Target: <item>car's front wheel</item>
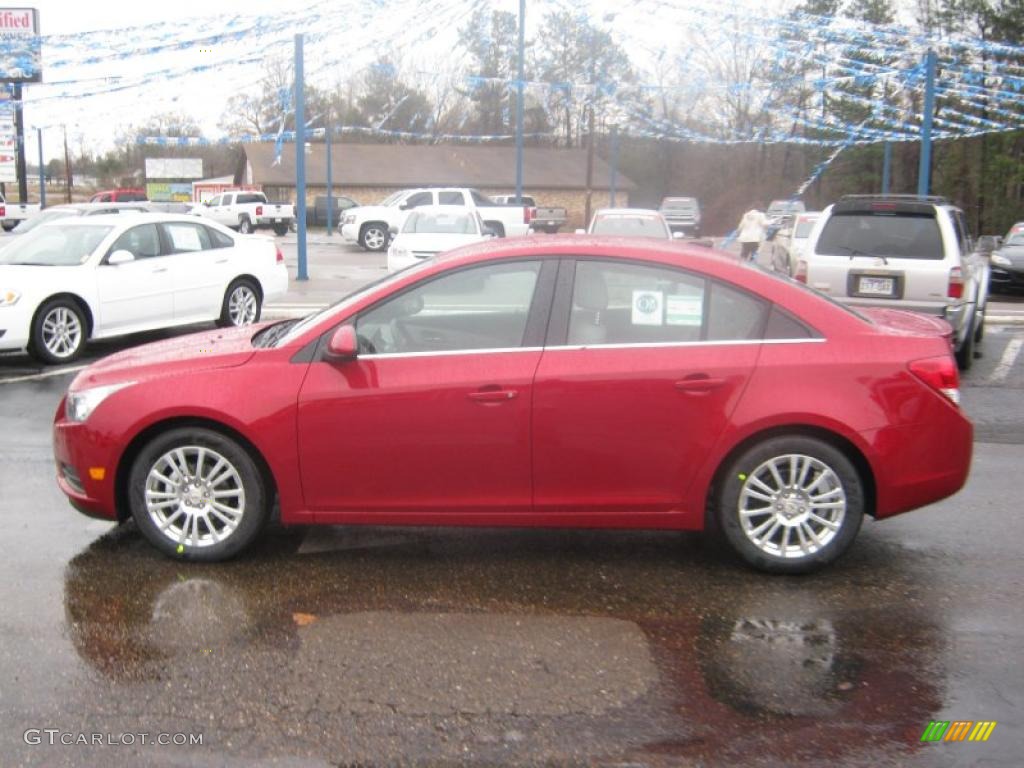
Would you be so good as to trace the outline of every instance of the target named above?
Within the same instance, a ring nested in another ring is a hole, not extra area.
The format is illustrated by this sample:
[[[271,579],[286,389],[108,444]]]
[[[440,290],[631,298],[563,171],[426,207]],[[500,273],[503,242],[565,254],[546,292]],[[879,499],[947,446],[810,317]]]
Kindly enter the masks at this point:
[[[128,493],[132,515],[141,531],[154,546],[166,554],[190,560],[217,561],[232,557],[253,541],[265,525],[269,515],[268,493],[255,461],[243,447],[227,436],[206,428],[192,427],[171,430],[154,438],[137,456],[130,471]]]
[[[834,561],[849,547],[859,531],[865,507],[864,484],[852,462],[837,448],[819,439],[803,436],[786,436],[768,439],[748,449],[731,464],[722,477],[717,502],[718,523],[725,538],[735,552],[752,567],[771,573],[804,573],[816,570]]]
[[[47,301],[37,312],[32,322],[29,350],[34,356],[43,362],[53,364],[67,363],[75,360],[81,353],[86,343],[87,327],[83,311],[75,301],[63,297]]]
[[[389,234],[387,227],[381,223],[371,223],[363,226],[360,236],[360,244],[364,249],[377,252],[384,250],[388,244]]]

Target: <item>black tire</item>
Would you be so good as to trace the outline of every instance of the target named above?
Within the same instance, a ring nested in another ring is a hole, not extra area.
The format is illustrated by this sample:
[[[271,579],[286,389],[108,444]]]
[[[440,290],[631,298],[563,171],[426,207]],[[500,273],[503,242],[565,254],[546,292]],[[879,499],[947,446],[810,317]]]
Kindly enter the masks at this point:
[[[974,358],[976,333],[974,326],[974,320],[972,319],[971,324],[966,333],[963,341],[959,348],[955,354],[956,361],[960,370],[965,371],[969,370],[972,366]]]
[[[284,236],[288,234],[289,230],[289,225],[285,224],[278,225],[274,225],[273,230],[276,236]]]
[[[489,222],[485,221],[484,225],[494,230],[498,238],[504,238],[506,234],[504,227],[502,223],[493,221]]]
[[[78,303],[68,298],[55,298],[44,303],[37,311],[32,322],[29,349],[31,355],[42,362],[49,364],[62,364],[71,362],[77,359],[84,349],[88,333],[88,325],[83,311]]]
[[[234,440],[208,428],[186,427],[168,431],[157,436],[145,446],[133,462],[128,480],[128,496],[131,512],[139,529],[151,544],[165,554],[180,559],[208,562],[224,560],[237,554],[254,540],[265,526],[269,517],[270,499],[264,480],[252,456]],[[213,502],[211,492],[214,487],[236,495],[222,497],[225,503]],[[158,506],[151,511],[146,505],[147,482]],[[177,471],[172,468],[168,455],[177,450]],[[227,515],[211,507],[213,503],[233,511]],[[226,478],[211,485],[201,480],[217,481],[222,477]],[[234,521],[231,528],[225,521]]]
[[[817,438],[793,435],[770,438],[748,449],[729,465],[722,476],[713,513],[717,515],[717,527],[732,550],[751,567],[768,573],[795,574],[813,572],[833,562],[847,550],[859,531],[865,510],[864,484],[852,462],[837,448]],[[845,503],[843,509],[820,508],[816,511],[829,520],[836,528],[824,526],[812,516],[811,502],[821,504]],[[791,456],[800,457],[795,478],[790,477]],[[782,483],[775,480],[769,465],[774,461]],[[741,503],[749,514],[741,515]],[[753,540],[765,533],[759,544]],[[768,498],[752,497],[751,492]]]
[[[378,222],[370,222],[362,226],[359,237],[359,245],[368,251],[379,252],[386,249],[390,238],[388,227],[384,223]]]
[[[981,321],[977,325],[974,336],[976,344],[981,342],[984,338],[985,324],[985,311],[983,310],[981,314]]]
[[[251,220],[246,216],[244,216],[239,219],[239,224],[238,229],[239,233],[244,234],[251,234],[254,230]]]
[[[222,304],[222,311],[217,323],[219,327],[240,327],[258,322],[261,316],[262,306],[262,295],[258,286],[251,280],[247,278],[238,278],[228,286]]]
[[[15,227],[21,222],[17,221],[3,221],[0,225],[5,232],[9,232],[15,229]]]

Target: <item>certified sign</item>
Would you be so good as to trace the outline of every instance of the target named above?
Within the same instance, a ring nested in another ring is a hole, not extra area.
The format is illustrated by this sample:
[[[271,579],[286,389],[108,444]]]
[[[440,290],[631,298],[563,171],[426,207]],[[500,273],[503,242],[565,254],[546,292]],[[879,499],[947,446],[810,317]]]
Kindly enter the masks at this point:
[[[41,43],[38,11],[34,8],[20,7],[16,8],[0,8],[0,81],[15,83],[41,82]]]
[[[657,291],[635,290],[632,293],[632,305],[631,322],[635,325],[663,325],[663,315],[664,297],[662,292]]]

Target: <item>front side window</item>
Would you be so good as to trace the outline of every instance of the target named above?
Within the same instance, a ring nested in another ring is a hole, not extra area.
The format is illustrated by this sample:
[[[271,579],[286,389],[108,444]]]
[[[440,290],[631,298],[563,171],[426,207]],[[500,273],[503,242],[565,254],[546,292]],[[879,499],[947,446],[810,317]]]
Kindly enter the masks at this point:
[[[175,222],[162,225],[171,245],[172,253],[192,252],[211,249],[211,245],[207,229],[204,225],[189,223],[179,223]]]
[[[428,281],[369,309],[357,319],[356,328],[361,354],[392,354],[516,348],[522,345],[531,304],[541,265],[539,261],[496,264],[460,270]]]
[[[407,209],[432,204],[432,192],[420,192],[412,195],[406,200],[404,204]]]
[[[109,254],[122,249],[131,252],[135,259],[149,258],[161,255],[161,248],[158,230],[156,224],[146,224],[130,228],[121,235],[110,248]]]

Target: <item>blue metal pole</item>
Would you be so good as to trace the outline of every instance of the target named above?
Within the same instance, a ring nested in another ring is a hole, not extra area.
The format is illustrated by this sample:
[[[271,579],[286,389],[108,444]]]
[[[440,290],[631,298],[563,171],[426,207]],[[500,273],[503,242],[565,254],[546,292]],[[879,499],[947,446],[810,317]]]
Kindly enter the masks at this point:
[[[891,176],[892,147],[890,141],[885,141],[883,148],[883,162],[882,185],[881,190],[882,194],[889,194],[890,190]]]
[[[936,64],[937,57],[934,50],[929,49],[926,55],[926,81],[921,138],[921,147],[918,178],[918,185],[917,196],[923,197],[928,195],[930,187],[931,155],[932,151],[932,130],[934,107]]]
[[[610,198],[609,203],[610,207],[616,207],[617,160],[618,150],[618,143],[617,126],[613,124],[610,128]]]
[[[39,163],[40,205],[40,209],[44,209],[46,205],[45,172],[43,162],[42,129],[37,127],[38,159]]]
[[[303,57],[303,34],[295,34],[295,55],[295,140],[296,162],[296,214],[298,225],[297,239],[298,261],[297,279],[301,281],[308,280],[307,259],[306,198],[304,90]]]
[[[524,77],[525,19],[526,0],[519,0],[518,57],[517,100],[516,123],[516,179],[515,194],[517,198],[521,198],[523,194],[523,172],[524,94]]]
[[[333,210],[332,187],[333,182],[332,165],[332,146],[331,139],[332,125],[330,117],[330,111],[328,111],[326,127],[326,149],[327,195],[327,211],[326,224],[328,237],[332,235],[333,221]]]

